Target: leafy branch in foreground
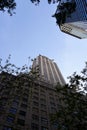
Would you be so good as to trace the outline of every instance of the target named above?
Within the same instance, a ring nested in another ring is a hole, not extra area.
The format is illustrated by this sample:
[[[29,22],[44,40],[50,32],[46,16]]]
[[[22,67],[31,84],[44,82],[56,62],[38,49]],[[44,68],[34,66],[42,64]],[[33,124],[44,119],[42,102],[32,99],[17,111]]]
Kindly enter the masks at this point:
[[[13,11],[16,7],[16,5],[15,0],[0,0],[0,11],[4,11],[3,12],[7,10],[7,11],[11,16],[14,12]]]
[[[3,12],[7,10],[7,11],[12,17],[12,14],[16,12],[13,12],[14,10],[15,9],[17,4],[16,4],[15,0],[0,0],[0,11],[4,11]],[[35,5],[39,4],[40,2],[40,0],[29,0],[33,3],[35,3]],[[55,3],[59,1],[60,0],[47,0],[49,4],[51,3]]]
[[[51,119],[53,124],[56,123],[58,128],[58,130],[83,130],[87,129],[87,90],[86,92],[87,86],[87,62],[86,65],[84,69],[82,71],[80,75],[76,74],[76,72],[71,76],[69,78],[69,84],[64,85],[66,86],[61,86],[59,83],[56,87],[56,90],[59,98],[58,100],[58,104],[59,106],[56,114],[51,115]]]

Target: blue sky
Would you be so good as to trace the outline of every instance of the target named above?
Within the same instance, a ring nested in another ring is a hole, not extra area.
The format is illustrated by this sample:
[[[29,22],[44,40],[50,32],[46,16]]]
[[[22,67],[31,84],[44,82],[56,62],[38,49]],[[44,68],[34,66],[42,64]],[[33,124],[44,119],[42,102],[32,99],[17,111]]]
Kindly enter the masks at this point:
[[[36,6],[29,1],[31,0],[20,0],[22,1],[16,0],[17,2],[17,7],[15,11],[17,13],[11,17],[6,13],[0,12],[0,46],[0,56],[4,61],[8,56],[10,54],[12,55],[11,58],[12,63],[14,63],[19,67],[25,64],[28,64],[28,57],[34,58],[40,54],[48,57],[56,62],[66,81],[67,81],[67,77],[71,75],[74,71],[80,72],[85,65],[85,61],[87,61],[87,39],[85,39],[81,40],[73,37],[61,32],[56,24],[56,20],[55,19],[51,17],[54,12],[55,14],[56,7],[57,6],[52,4],[50,5],[47,4],[47,0],[42,1],[39,6]]]

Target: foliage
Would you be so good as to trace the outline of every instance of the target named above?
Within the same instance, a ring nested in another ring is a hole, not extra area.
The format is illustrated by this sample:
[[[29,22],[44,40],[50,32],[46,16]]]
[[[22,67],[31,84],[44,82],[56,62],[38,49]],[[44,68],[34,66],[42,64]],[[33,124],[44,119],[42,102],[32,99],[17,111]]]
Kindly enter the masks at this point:
[[[51,16],[56,18],[56,22],[59,27],[60,27],[60,25],[64,24],[66,20],[67,17],[71,17],[71,15],[76,9],[76,4],[75,0],[71,0],[70,2],[68,1],[62,2],[64,1],[58,0],[47,0],[48,2],[48,4],[54,3],[52,4],[58,3],[56,11],[54,15]],[[8,13],[12,16],[13,13],[16,13],[12,11],[16,8],[16,4],[15,0],[0,0],[0,11],[5,11],[6,9]],[[42,0],[29,0],[36,5],[38,5],[41,1]]]
[[[0,0],[0,11],[3,11],[3,13],[6,9],[11,16],[14,12],[13,11],[16,7],[16,5],[15,0]]]
[[[0,0],[0,11],[4,11],[3,12],[7,10],[8,13],[12,16],[13,13],[16,13],[12,11],[16,8],[16,4],[15,0]],[[59,3],[57,2],[61,0],[47,0],[49,4],[54,3],[52,4],[57,3]],[[36,6],[38,4],[42,1],[39,0],[30,0],[33,4],[34,2]]]
[[[61,0],[47,0],[49,4],[54,3],[52,4],[57,3],[59,3],[57,2]],[[39,4],[40,2],[40,0],[31,0],[32,3]]]
[[[57,113],[51,117],[52,123],[55,123],[56,122],[58,126],[58,130],[86,130],[87,128],[87,96],[86,92],[87,94],[86,88],[87,90],[87,62],[86,65],[82,72],[78,75],[77,73],[76,75],[76,71],[72,76],[69,77],[69,84],[64,85],[66,86],[60,86],[58,83],[57,87],[56,87],[59,99],[58,98],[59,107]]]

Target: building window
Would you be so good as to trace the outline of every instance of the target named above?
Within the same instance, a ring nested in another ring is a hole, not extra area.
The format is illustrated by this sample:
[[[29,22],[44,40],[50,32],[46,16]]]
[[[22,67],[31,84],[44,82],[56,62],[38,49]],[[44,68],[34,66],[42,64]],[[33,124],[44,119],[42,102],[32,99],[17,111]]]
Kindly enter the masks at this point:
[[[53,97],[49,97],[51,101],[54,101],[54,98]]]
[[[15,100],[14,100],[12,104],[12,106],[17,107],[18,107],[19,102]]]
[[[48,128],[47,127],[43,127],[42,125],[41,130],[48,130]]]
[[[46,99],[42,98],[40,99],[42,104],[45,104],[46,103]]]
[[[39,106],[39,103],[35,101],[33,101],[33,103],[35,106]]]
[[[27,107],[27,105],[23,103],[22,102],[21,107],[26,109]]]
[[[23,98],[22,101],[24,102],[28,102],[28,98]]]
[[[8,116],[6,121],[10,123],[13,123],[15,118],[10,116]]]
[[[19,101],[20,98],[21,97],[16,95],[15,97],[15,101]]]
[[[48,94],[51,96],[53,96],[53,93],[51,92]]]
[[[55,106],[55,103],[54,102],[50,102],[51,106]]]
[[[51,113],[56,113],[56,108],[52,107],[51,108]]]
[[[30,95],[24,92],[23,96],[25,97],[23,98],[28,98],[29,96]]]
[[[33,113],[32,118],[33,120],[38,121],[39,121],[39,116],[38,115],[34,115]]]
[[[46,95],[42,93],[41,92],[40,97],[46,98]]]
[[[48,122],[47,118],[41,117],[41,123],[45,125],[49,124],[48,123]]]
[[[34,90],[39,91],[39,87],[34,87]],[[35,86],[36,86],[36,85],[35,84]]]
[[[39,95],[39,93],[35,91],[34,90],[34,95]]]
[[[11,107],[9,111],[10,113],[15,114],[16,114],[17,110],[16,108]]]
[[[12,128],[7,126],[5,126],[4,125],[3,130],[12,130]]]
[[[39,97],[35,96],[33,96],[33,99],[38,100],[39,100]]]
[[[48,113],[44,110],[41,110],[41,114],[42,116],[46,116],[47,114]]]
[[[45,104],[41,104],[41,108],[46,109],[46,105]]]
[[[21,110],[19,112],[20,115],[25,116],[26,116],[26,112]]]
[[[39,126],[37,124],[33,123],[32,124],[31,126],[32,130],[39,130]]]
[[[32,111],[33,109],[33,112],[39,113],[39,109],[35,107],[33,107]]]
[[[43,89],[39,90],[43,93],[45,93],[45,90]]]
[[[25,124],[25,120],[21,119],[18,119],[17,122],[19,125],[24,126]]]
[[[28,93],[27,94],[29,93],[29,88],[25,88],[24,91]]]
[[[58,127],[58,123],[56,122],[54,122],[52,126],[53,126],[54,129],[57,129]]]

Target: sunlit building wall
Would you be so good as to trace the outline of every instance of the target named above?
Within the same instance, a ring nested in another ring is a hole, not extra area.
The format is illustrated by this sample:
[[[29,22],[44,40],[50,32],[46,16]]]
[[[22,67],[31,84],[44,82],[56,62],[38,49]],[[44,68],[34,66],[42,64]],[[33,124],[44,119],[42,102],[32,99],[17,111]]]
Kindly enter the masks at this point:
[[[44,81],[45,82],[47,82],[51,84],[57,84],[58,82],[62,85],[66,84],[65,83],[65,81],[57,65],[53,60],[54,59],[50,59],[45,56],[40,55],[34,60],[33,64],[33,68],[37,66],[39,67],[40,77],[40,79]]]

